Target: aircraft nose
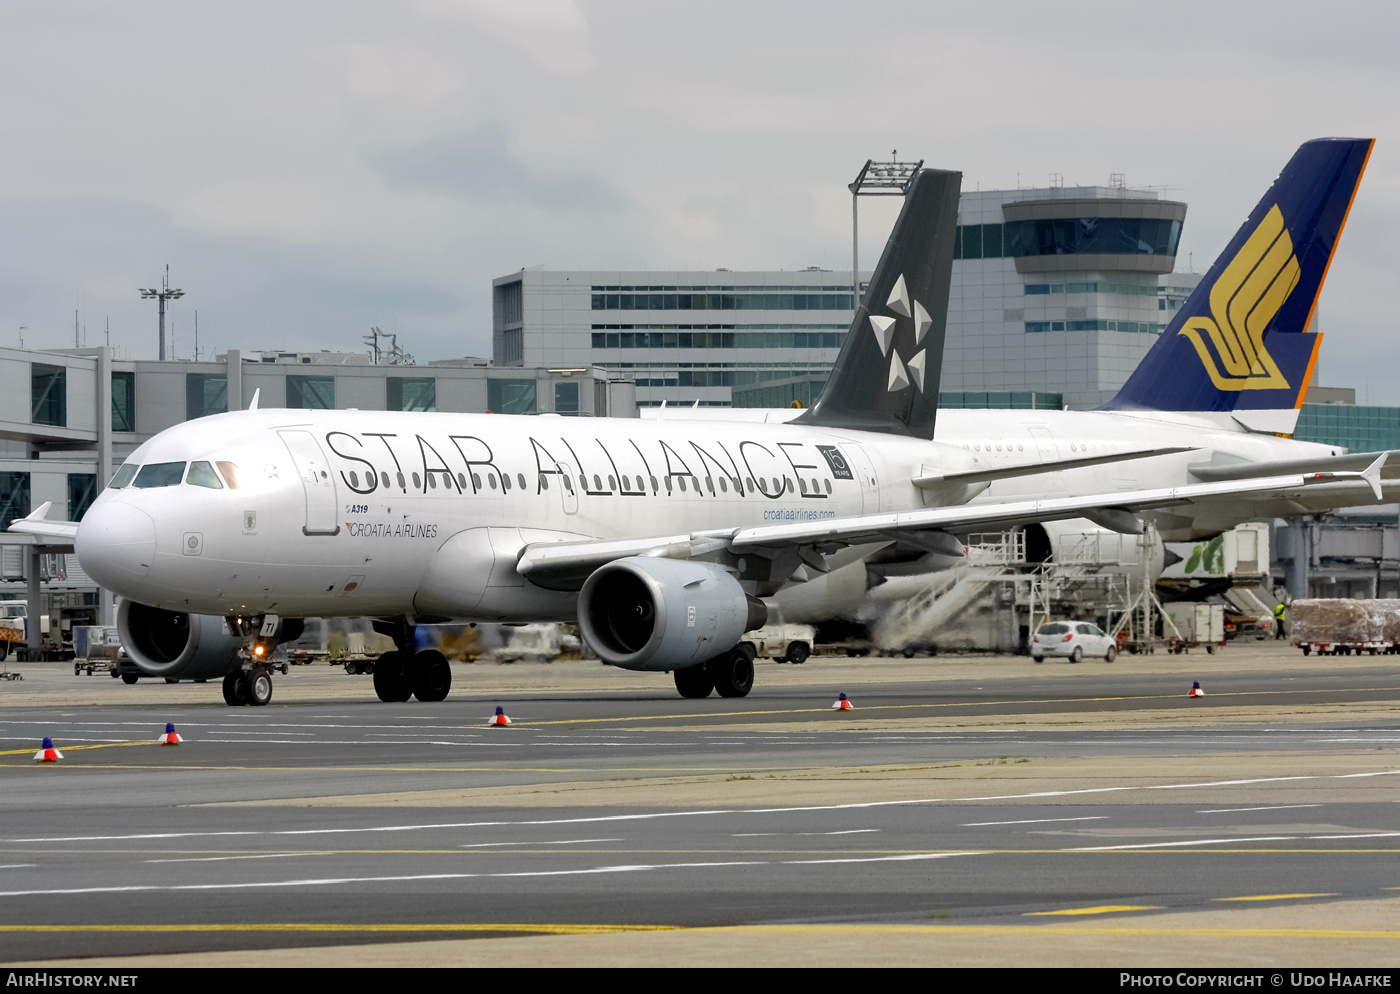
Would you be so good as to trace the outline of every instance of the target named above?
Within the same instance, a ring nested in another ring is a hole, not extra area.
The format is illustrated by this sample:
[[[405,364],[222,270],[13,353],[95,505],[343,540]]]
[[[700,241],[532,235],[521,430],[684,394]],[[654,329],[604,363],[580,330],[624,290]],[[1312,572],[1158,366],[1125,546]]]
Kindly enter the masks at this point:
[[[153,561],[156,543],[156,531],[153,519],[145,512],[126,503],[111,502],[94,504],[83,517],[75,539],[75,551],[85,572],[102,587],[120,593],[144,579]]]

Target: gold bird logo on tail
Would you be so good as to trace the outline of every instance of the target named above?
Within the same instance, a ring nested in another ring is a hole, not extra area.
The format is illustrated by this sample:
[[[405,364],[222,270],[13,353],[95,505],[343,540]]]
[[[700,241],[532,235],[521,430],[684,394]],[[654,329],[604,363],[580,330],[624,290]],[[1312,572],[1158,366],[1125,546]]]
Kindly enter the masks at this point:
[[[1288,389],[1289,385],[1263,344],[1263,333],[1300,280],[1300,267],[1281,212],[1276,204],[1253,232],[1210,290],[1211,317],[1197,316],[1188,318],[1179,334],[1189,337],[1214,385],[1221,390]]]

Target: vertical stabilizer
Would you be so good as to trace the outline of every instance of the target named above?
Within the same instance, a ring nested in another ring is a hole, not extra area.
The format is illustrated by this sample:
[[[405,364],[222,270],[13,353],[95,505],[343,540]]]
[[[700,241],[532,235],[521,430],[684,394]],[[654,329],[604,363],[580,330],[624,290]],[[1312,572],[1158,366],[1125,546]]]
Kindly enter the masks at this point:
[[[1314,370],[1322,335],[1308,330],[1321,288],[1373,145],[1372,139],[1319,139],[1303,144],[1117,395],[1105,408],[1176,411],[1291,410],[1301,405]]]
[[[863,305],[859,306],[828,383],[811,409],[795,419],[796,423],[932,437],[937,407],[956,228],[961,172],[922,169],[914,180],[871,281]]]

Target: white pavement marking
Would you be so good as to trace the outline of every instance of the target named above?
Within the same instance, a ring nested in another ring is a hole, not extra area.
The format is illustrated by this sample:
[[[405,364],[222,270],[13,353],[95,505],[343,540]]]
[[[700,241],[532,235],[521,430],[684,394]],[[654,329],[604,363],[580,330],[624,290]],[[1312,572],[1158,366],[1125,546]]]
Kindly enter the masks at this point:
[[[950,858],[960,856],[987,855],[981,852],[942,852],[938,853],[911,854],[890,856],[835,858],[779,861],[781,865],[807,865],[915,861]]]
[[[263,831],[184,832],[119,835],[32,837],[2,840],[13,843],[112,841],[227,836],[296,836],[322,834],[349,834],[491,827],[606,823],[726,815],[802,813],[818,811],[870,809],[874,808],[1074,796],[1150,790],[1193,789],[1213,787],[1393,775],[1400,775],[1400,769],[1360,774],[1307,775],[1153,785],[1140,785],[978,796],[963,798],[933,798],[818,805],[666,811],[551,819],[507,820]]]
[[[767,861],[723,861],[662,864],[616,865],[581,869],[484,873],[457,873],[362,877],[348,877],[271,881],[173,885],[138,885],[40,890],[0,891],[0,897],[77,895],[105,893],[160,892],[306,887],[370,883],[395,883],[425,881],[497,878],[519,878],[588,875],[674,869],[767,865]]]
[[[1093,820],[1106,820],[1111,816],[1085,816],[1081,817],[1035,819],[974,823],[964,823],[958,827],[980,827],[1029,824],[1063,822],[1075,822]]]
[[[1224,838],[1220,839],[1198,839],[1144,844],[1116,845],[1093,847],[1083,847],[1067,850],[1069,852],[1084,852],[1118,850],[1129,850],[1234,843],[1265,841],[1285,841],[1298,838],[1294,835],[1282,835],[1278,836]]]
[[[1308,808],[1314,808],[1324,806],[1321,804],[1297,804],[1293,805],[1281,805],[1218,809],[1209,809],[1197,811],[1198,814],[1213,813],[1228,813]]]

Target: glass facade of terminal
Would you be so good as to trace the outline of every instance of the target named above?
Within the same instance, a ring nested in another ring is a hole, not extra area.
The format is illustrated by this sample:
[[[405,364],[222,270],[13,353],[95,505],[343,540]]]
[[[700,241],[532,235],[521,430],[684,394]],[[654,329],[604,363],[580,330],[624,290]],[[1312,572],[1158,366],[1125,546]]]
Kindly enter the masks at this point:
[[[1354,452],[1369,452],[1400,448],[1400,408],[1314,404],[1306,404],[1302,406],[1293,437],[1298,440],[1343,446]]]
[[[1070,254],[1118,254],[1175,256],[1182,223],[1170,220],[1139,218],[1073,218],[1056,220],[1038,220],[958,226],[954,258],[958,260],[970,260]]]

